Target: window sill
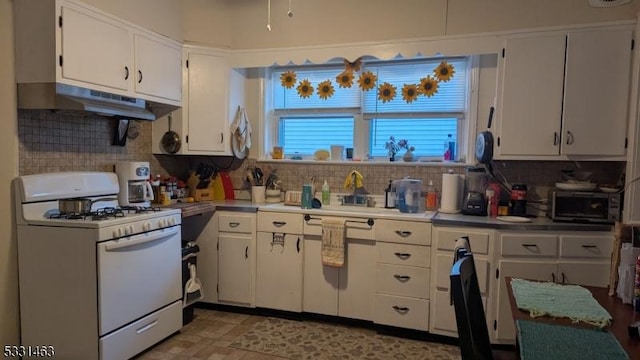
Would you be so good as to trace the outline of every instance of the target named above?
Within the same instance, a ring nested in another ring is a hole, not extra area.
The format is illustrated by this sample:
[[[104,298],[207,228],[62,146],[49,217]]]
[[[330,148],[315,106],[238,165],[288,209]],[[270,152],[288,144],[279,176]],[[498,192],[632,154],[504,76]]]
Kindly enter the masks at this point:
[[[421,161],[405,162],[401,160],[399,161],[391,162],[387,160],[351,161],[310,160],[310,159],[299,160],[285,159],[270,159],[262,158],[255,161],[265,163],[303,164],[307,165],[311,164],[316,165],[339,165],[337,166],[346,165],[351,166],[355,165],[362,166],[402,166],[447,167],[463,167],[476,166],[476,164],[457,162],[429,161]]]

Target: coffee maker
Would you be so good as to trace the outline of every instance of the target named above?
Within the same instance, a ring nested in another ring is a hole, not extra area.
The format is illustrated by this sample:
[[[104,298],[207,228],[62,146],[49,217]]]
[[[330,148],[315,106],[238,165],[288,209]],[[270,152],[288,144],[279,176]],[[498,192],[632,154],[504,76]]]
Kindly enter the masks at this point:
[[[485,195],[485,191],[488,185],[488,175],[484,167],[471,167],[466,168],[465,183],[465,192],[463,204],[461,212],[466,215],[470,215],[487,216],[487,205]]]
[[[118,178],[120,190],[118,196],[120,206],[128,206],[149,207],[154,198],[152,187],[149,181],[150,173],[149,162],[119,162],[115,164],[115,171]]]

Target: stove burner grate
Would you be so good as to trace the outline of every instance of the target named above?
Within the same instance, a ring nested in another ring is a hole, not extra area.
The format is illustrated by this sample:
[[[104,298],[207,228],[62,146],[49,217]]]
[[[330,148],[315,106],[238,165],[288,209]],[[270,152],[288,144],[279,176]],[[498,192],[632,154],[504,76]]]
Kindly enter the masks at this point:
[[[127,211],[127,213],[141,213],[156,212],[161,210],[161,208],[156,206],[157,207],[149,206],[122,206],[119,208],[123,211]]]
[[[125,213],[119,208],[111,207],[107,207],[93,211],[82,213],[71,212],[71,213],[60,212],[56,212],[48,216],[49,219],[78,220],[101,220],[121,217],[125,217]]]

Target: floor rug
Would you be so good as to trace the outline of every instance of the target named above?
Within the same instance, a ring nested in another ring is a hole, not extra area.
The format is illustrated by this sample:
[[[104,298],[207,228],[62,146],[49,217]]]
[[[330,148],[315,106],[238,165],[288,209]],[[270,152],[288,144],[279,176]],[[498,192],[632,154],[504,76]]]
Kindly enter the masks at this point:
[[[460,353],[458,348],[454,346],[383,335],[377,334],[374,330],[356,328],[339,325],[283,319],[269,317],[262,321],[254,324],[250,330],[233,341],[230,346],[236,348],[298,360],[303,359],[343,360],[348,359],[443,359],[460,359]]]

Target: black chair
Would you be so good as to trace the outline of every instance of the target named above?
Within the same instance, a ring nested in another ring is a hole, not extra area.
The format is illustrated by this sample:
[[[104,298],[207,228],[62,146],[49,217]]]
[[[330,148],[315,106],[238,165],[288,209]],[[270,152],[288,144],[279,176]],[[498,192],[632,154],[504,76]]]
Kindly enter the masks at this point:
[[[450,273],[451,287],[450,287],[454,305],[462,359],[465,360],[490,360],[494,359],[488,332],[482,299],[478,284],[477,276],[474,263],[473,256],[470,252],[467,252],[455,262]]]

